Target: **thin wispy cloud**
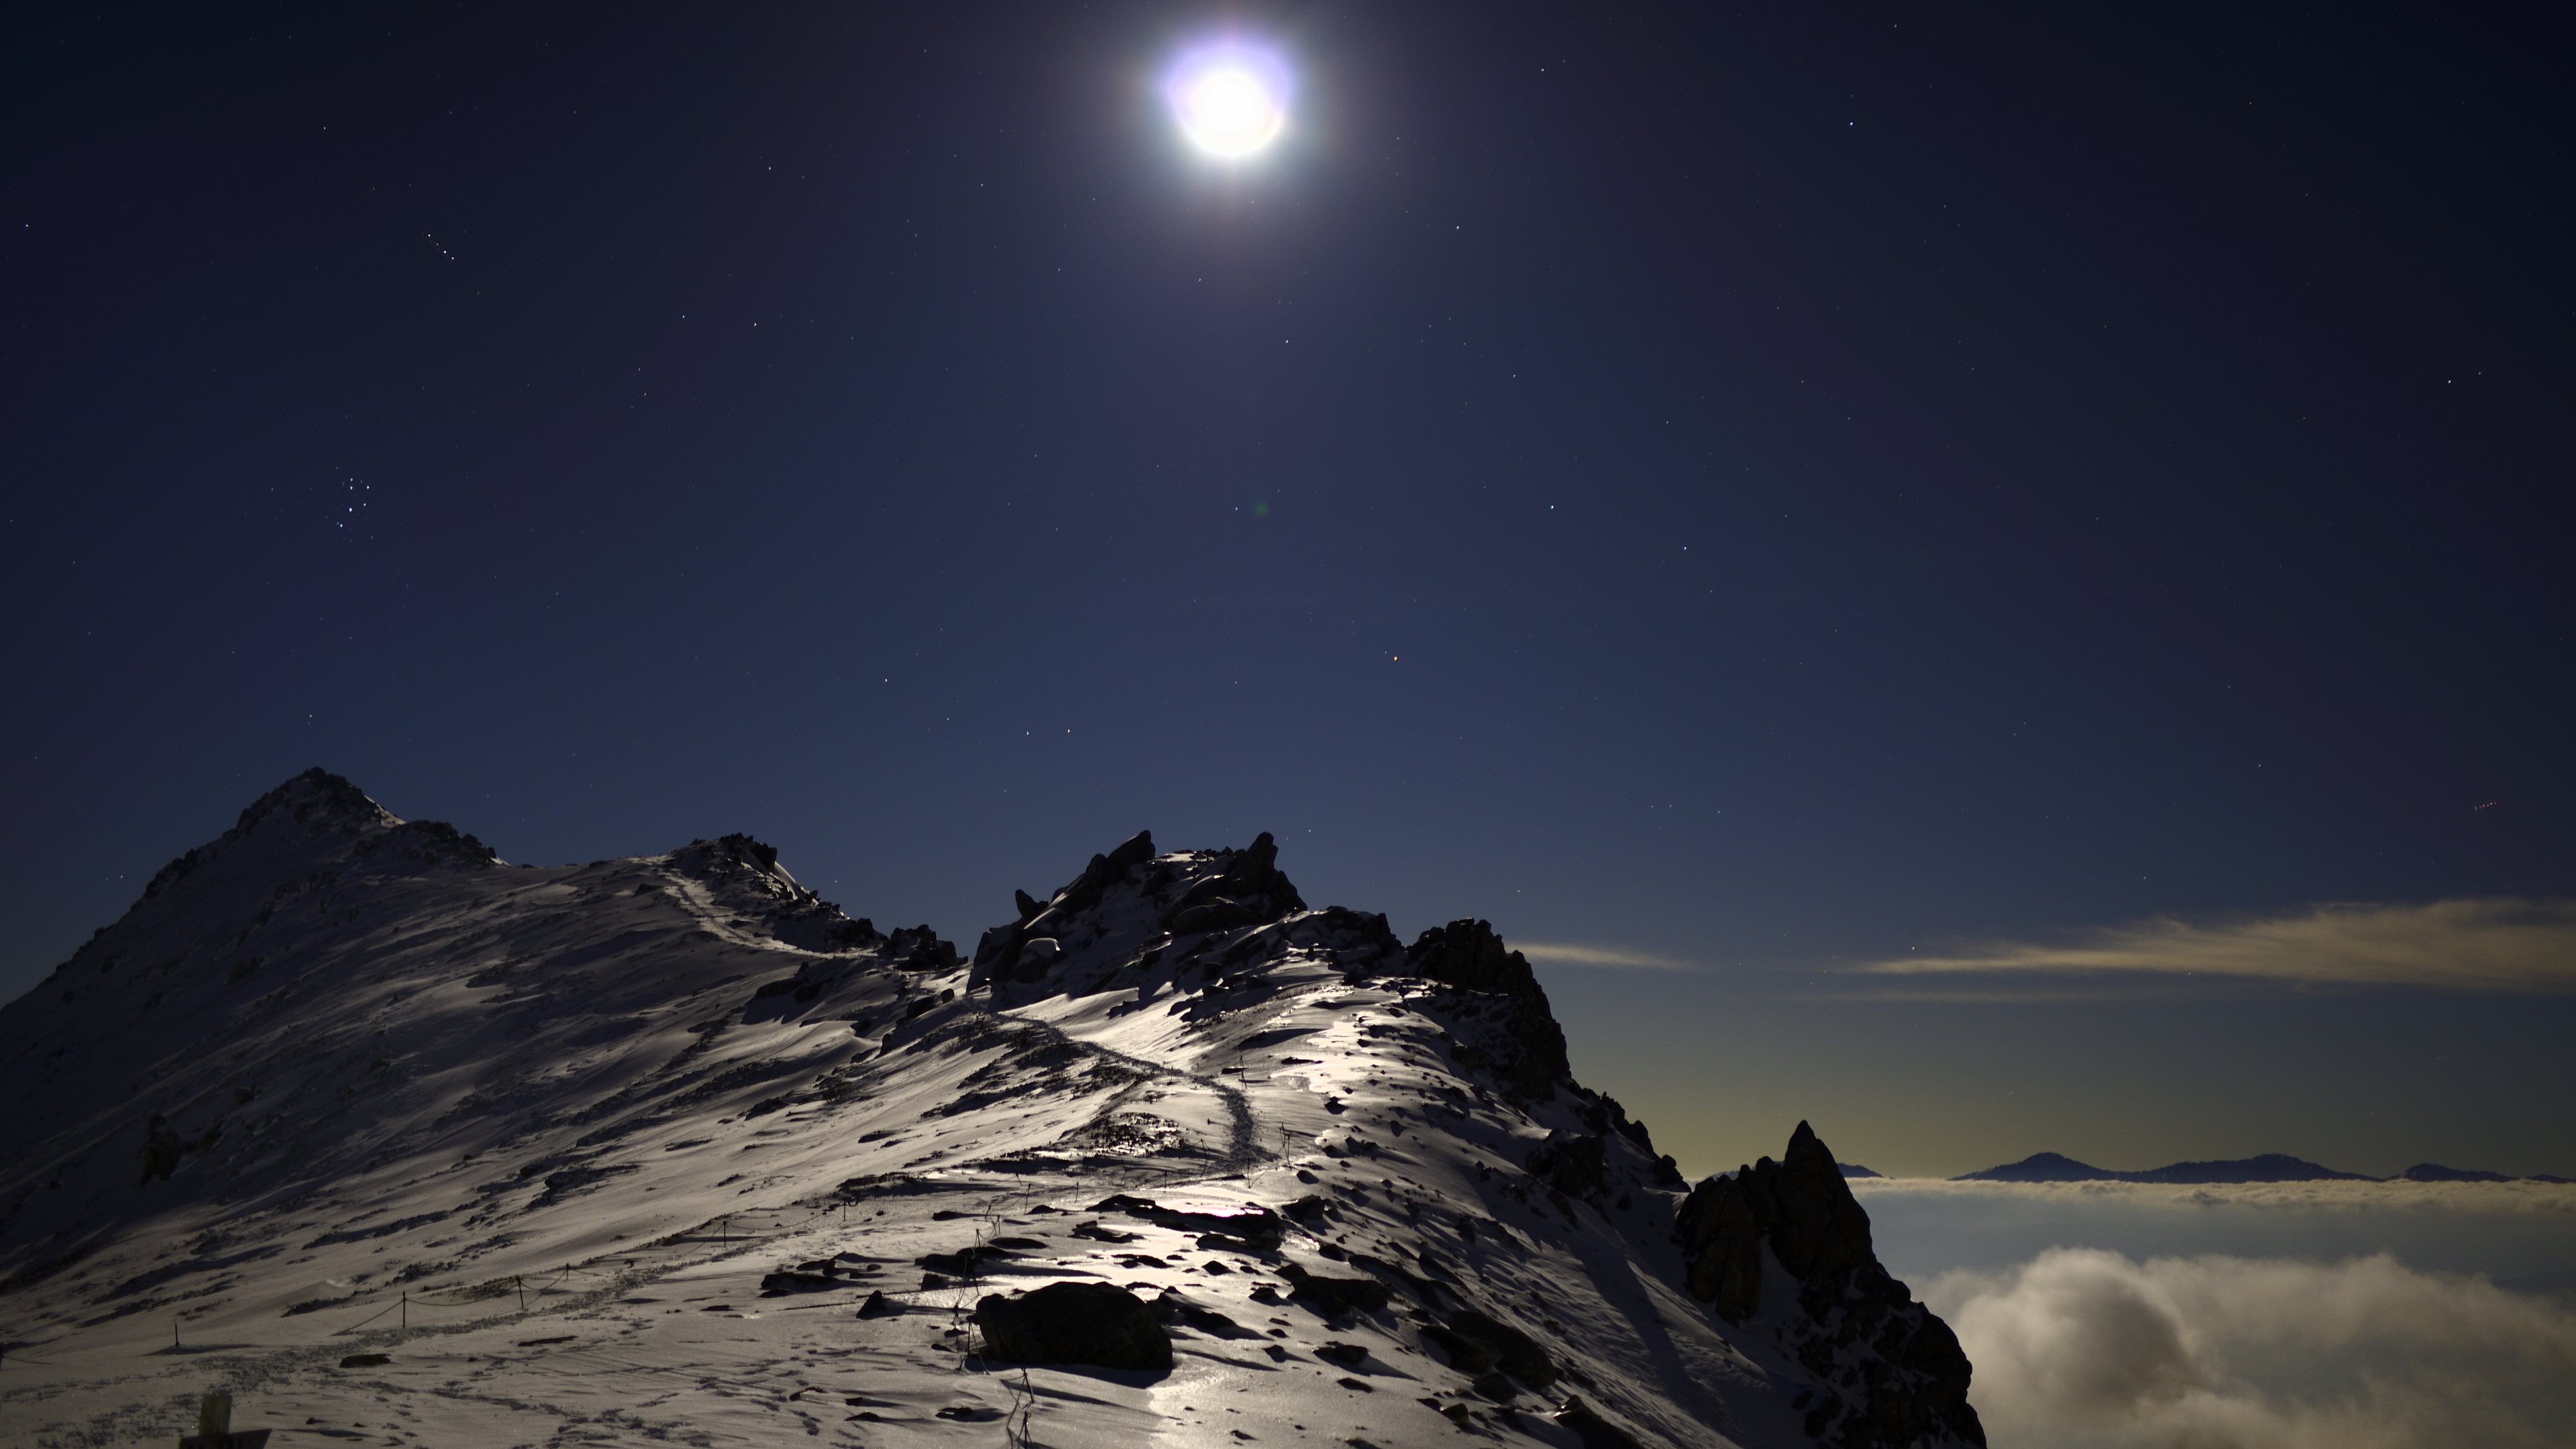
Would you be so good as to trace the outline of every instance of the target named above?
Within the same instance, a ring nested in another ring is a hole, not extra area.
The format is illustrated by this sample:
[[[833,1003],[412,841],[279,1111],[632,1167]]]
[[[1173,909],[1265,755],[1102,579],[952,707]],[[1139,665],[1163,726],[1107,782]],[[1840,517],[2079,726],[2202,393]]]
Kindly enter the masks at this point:
[[[2107,929],[2068,944],[2003,942],[1948,953],[1915,955],[1871,963],[1860,969],[1872,975],[1923,977],[2046,975],[2099,978],[2114,975],[2192,976],[2309,985],[2411,986],[2522,993],[2576,993],[2576,901],[2478,897],[2409,905],[2327,904],[2279,915],[2203,923],[2167,918]]]
[[[1598,968],[1670,971],[1695,971],[1703,969],[1696,963],[1625,948],[1577,943],[1516,943],[1514,947],[1531,961]]]

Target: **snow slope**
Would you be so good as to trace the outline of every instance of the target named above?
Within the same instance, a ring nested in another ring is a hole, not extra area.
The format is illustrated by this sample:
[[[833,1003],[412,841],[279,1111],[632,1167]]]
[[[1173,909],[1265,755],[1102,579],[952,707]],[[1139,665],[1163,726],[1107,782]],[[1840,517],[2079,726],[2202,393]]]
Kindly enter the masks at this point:
[[[767,847],[741,836],[585,867],[515,868],[445,825],[401,822],[344,780],[313,770],[260,799],[224,837],[171,863],[126,915],[0,1016],[0,1438],[62,1446],[165,1439],[193,1421],[194,1395],[221,1386],[273,1441],[450,1444],[688,1443],[1435,1444],[1462,1438],[1564,1446],[1981,1443],[1955,1339],[1870,1257],[1866,1221],[1816,1139],[1690,1194],[1639,1123],[1566,1076],[1562,1037],[1526,964],[1476,921],[1397,941],[1381,917],[1304,906],[1270,846],[1164,854],[1140,835],[986,934],[970,963],[925,928],[882,933],[802,889]],[[989,1362],[970,1317],[979,1298],[1065,1280],[1116,1283],[1153,1302],[1176,1351],[1169,1372]]]

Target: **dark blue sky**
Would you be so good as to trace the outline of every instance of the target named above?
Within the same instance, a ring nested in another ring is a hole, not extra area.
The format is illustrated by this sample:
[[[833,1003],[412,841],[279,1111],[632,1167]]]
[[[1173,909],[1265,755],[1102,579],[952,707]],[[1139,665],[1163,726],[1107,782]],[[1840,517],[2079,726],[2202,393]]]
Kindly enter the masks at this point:
[[[2576,945],[2547,944],[2516,990],[2180,976],[1874,978],[1855,967],[1980,942],[2056,942],[2157,917],[2239,924],[2332,903],[2576,896],[2571,530],[2568,23],[2560,12],[2160,8],[2133,15],[1426,6],[817,8],[687,16],[635,7],[36,14],[8,46],[5,107],[6,867],[0,994],[20,991],[258,793],[311,763],[344,772],[403,816],[453,819],[515,860],[596,859],[747,829],[851,912],[973,935],[1140,825],[1174,848],[1275,833],[1307,898],[1387,911],[1404,934],[1467,913],[1535,944],[1585,1078],[1619,1093],[1698,1169],[1776,1148],[1798,1116],[1884,1169],[1959,1171],[2048,1146],[2116,1166],[2279,1149],[2382,1172],[2428,1157],[2576,1173],[2576,1093],[2555,1061],[2576,1021]],[[1180,46],[1223,30],[1278,46],[1300,87],[1284,142],[1233,169],[1188,153],[1155,92]],[[1585,966],[1574,947],[1695,969]]]

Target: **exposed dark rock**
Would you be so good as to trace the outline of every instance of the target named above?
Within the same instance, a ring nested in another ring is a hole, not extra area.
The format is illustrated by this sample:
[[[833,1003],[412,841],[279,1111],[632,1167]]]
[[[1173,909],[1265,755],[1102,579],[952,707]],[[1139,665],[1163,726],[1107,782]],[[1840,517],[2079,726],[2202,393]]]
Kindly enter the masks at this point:
[[[1498,1368],[1534,1388],[1544,1388],[1556,1382],[1560,1370],[1545,1349],[1531,1337],[1476,1310],[1461,1310],[1424,1329],[1425,1337],[1438,1344],[1458,1370],[1475,1376]]]
[[[386,871],[397,866],[425,869],[444,865],[489,866],[500,863],[496,853],[472,835],[461,833],[448,823],[433,821],[412,821],[360,839],[352,848],[352,856],[368,862],[371,870]]]
[[[1382,913],[1365,913],[1338,906],[1327,906],[1301,919],[1294,927],[1300,939],[1309,938],[1332,953],[1338,966],[1346,972],[1362,972],[1374,966],[1401,958],[1403,947]]]
[[[863,917],[845,921],[828,933],[828,938],[834,946],[845,949],[861,949],[882,944],[886,938],[874,927],[872,920]]]
[[[1280,1273],[1292,1283],[1291,1298],[1304,1300],[1322,1310],[1329,1317],[1356,1311],[1373,1311],[1385,1308],[1392,1299],[1392,1290],[1387,1283],[1375,1278],[1346,1278],[1315,1275],[1292,1263],[1283,1266]]]
[[[1600,1137],[1560,1129],[1532,1150],[1526,1164],[1530,1174],[1570,1197],[1597,1199],[1606,1184],[1606,1145]]]
[[[194,1138],[180,1136],[163,1115],[155,1113],[148,1119],[145,1130],[145,1140],[140,1150],[142,1173],[137,1185],[144,1186],[154,1181],[168,1181],[187,1154],[208,1152],[223,1135],[224,1121],[220,1117]]]
[[[952,1252],[924,1254],[915,1260],[918,1266],[957,1278],[972,1278],[980,1272],[983,1264],[1017,1256],[1012,1251],[987,1244],[967,1247]]]
[[[1221,1339],[1260,1338],[1259,1332],[1244,1327],[1225,1314],[1193,1304],[1175,1290],[1167,1289],[1151,1304],[1156,1319],[1166,1324],[1177,1323]]]
[[[1640,1442],[1623,1429],[1603,1418],[1577,1397],[1570,1396],[1554,1416],[1556,1422],[1572,1431],[1585,1449],[1644,1449]]]
[[[1520,1096],[1543,1100],[1554,1092],[1557,1081],[1569,1074],[1564,1038],[1532,969],[1520,953],[1508,950],[1487,921],[1466,918],[1424,931],[1406,951],[1404,970],[1466,991],[1499,996],[1509,1005],[1502,1026],[1510,1057],[1493,1063],[1503,1083]]]
[[[1016,1298],[990,1294],[979,1301],[974,1314],[988,1357],[1009,1362],[1084,1364],[1116,1369],[1169,1371],[1173,1360],[1169,1335],[1145,1303],[1123,1289],[1099,1283],[1060,1282]]]
[[[1219,873],[1199,880],[1166,910],[1162,924],[1174,934],[1222,930],[1269,923],[1306,907],[1290,880],[1276,868],[1277,847],[1271,833],[1263,832],[1244,850],[1220,853],[1226,864]]]
[[[1153,859],[1155,850],[1149,831],[1140,831],[1109,852],[1093,856],[1082,874],[1056,894],[1047,909],[1069,914],[1086,911],[1097,905],[1109,886],[1126,878],[1129,872]]]
[[[906,969],[925,971],[953,970],[961,961],[955,944],[938,936],[930,926],[925,924],[909,928],[899,928],[885,939],[884,954],[893,963]]]
[[[1867,1346],[1881,1361],[1860,1385],[1857,1403],[1839,1399],[1810,1414],[1811,1430],[1845,1449],[1887,1449],[1943,1432],[1982,1446],[1983,1430],[1967,1400],[1971,1366],[1947,1325],[1919,1304],[1874,1258],[1869,1221],[1825,1145],[1801,1122],[1779,1163],[1766,1157],[1728,1177],[1704,1180],[1684,1203],[1675,1221],[1691,1293],[1711,1302],[1721,1318],[1740,1323],[1762,1308],[1763,1259],[1766,1252],[1804,1286],[1795,1310],[1814,1326],[1800,1356],[1820,1376],[1832,1363],[1836,1346]]]
[[[872,1291],[855,1312],[858,1318],[869,1319],[894,1315],[901,1312],[900,1306],[887,1298],[882,1291]]]
[[[167,1181],[178,1166],[184,1147],[183,1141],[161,1114],[154,1114],[148,1120],[145,1131],[145,1140],[140,1152],[142,1171],[138,1187],[156,1180]]]
[[[1196,1213],[1164,1208],[1151,1200],[1119,1193],[1096,1204],[1089,1211],[1106,1214],[1117,1213],[1176,1231],[1218,1235],[1239,1241],[1240,1247],[1258,1252],[1276,1251],[1284,1237],[1285,1225],[1278,1214],[1266,1208],[1254,1206],[1239,1214]]]
[[[1704,1181],[1681,1207],[1676,1225],[1690,1266],[1688,1285],[1697,1296],[1714,1302],[1721,1316],[1739,1323],[1760,1306],[1762,1248],[1767,1245],[1794,1277],[1807,1282],[1874,1263],[1867,1217],[1844,1183],[1831,1156],[1806,1124],[1801,1122],[1780,1164],[1765,1158],[1730,1177]]]
[[[837,1264],[826,1261],[805,1264],[792,1269],[781,1269],[764,1275],[761,1285],[761,1296],[781,1296],[789,1294],[838,1290],[849,1285],[840,1277]]]

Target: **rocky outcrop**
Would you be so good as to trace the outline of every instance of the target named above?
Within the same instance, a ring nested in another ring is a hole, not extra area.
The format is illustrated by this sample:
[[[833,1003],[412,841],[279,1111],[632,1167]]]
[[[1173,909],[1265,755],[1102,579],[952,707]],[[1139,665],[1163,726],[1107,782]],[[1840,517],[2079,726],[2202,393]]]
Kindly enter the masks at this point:
[[[1422,1328],[1425,1337],[1440,1346],[1453,1366],[1471,1377],[1501,1370],[1534,1389],[1544,1389],[1556,1383],[1560,1370],[1543,1346],[1526,1334],[1479,1311],[1462,1309]]]
[[[1174,934],[1222,930],[1273,922],[1294,911],[1305,910],[1305,903],[1287,877],[1276,868],[1277,847],[1271,833],[1263,832],[1244,850],[1232,853],[1221,871],[1196,883],[1171,904],[1163,916],[1163,927]]]
[[[1532,969],[1520,952],[1510,951],[1486,920],[1463,919],[1424,931],[1406,951],[1403,970],[1469,992],[1498,999],[1503,1059],[1468,1065],[1489,1065],[1509,1089],[1525,1098],[1542,1099],[1554,1094],[1557,1082],[1570,1074],[1563,1034]]]
[[[1888,1274],[1875,1258],[1867,1214],[1854,1198],[1829,1149],[1801,1121],[1779,1163],[1765,1157],[1727,1177],[1707,1179],[1682,1203],[1675,1226],[1687,1266],[1687,1288],[1729,1322],[1744,1324],[1763,1311],[1766,1258],[1802,1286],[1795,1304],[1773,1304],[1769,1316],[1801,1364],[1820,1379],[1807,1404],[1807,1432],[1840,1449],[1895,1449],[1930,1434],[1983,1445],[1983,1431],[1967,1399],[1971,1368],[1952,1331]]]
[[[1017,1298],[989,1294],[978,1301],[973,1320],[983,1336],[985,1356],[1000,1362],[1082,1364],[1117,1369],[1167,1373],[1173,1362],[1170,1336],[1150,1306],[1128,1291],[1105,1283],[1059,1282]]]
[[[1532,1151],[1526,1163],[1527,1171],[1556,1191],[1575,1198],[1598,1199],[1606,1184],[1607,1156],[1605,1140],[1599,1136],[1558,1129]]]

